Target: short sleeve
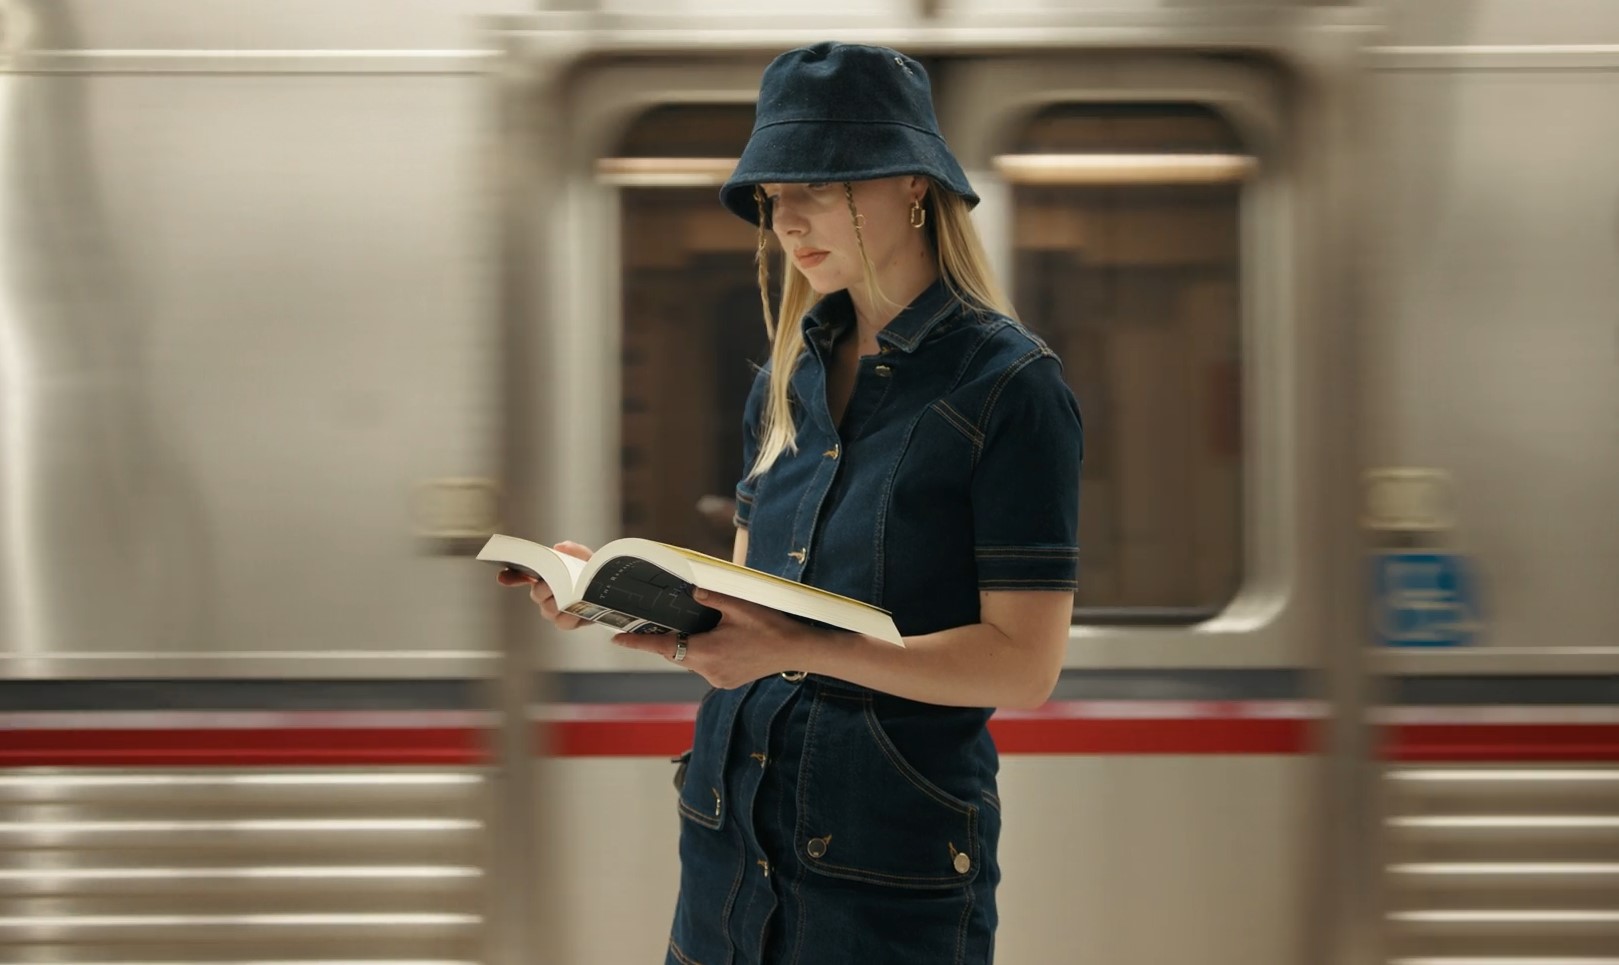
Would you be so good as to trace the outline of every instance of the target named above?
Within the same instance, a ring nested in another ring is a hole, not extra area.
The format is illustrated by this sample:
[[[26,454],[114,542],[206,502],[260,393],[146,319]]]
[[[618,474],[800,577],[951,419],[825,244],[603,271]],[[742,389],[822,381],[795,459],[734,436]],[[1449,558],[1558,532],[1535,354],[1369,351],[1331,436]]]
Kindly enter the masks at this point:
[[[766,365],[757,374],[744,407],[741,474],[736,489],[733,522],[739,528],[746,529],[750,521],[758,480],[748,477],[759,451],[760,443],[760,433],[769,383],[770,366]]]
[[[1058,358],[1043,354],[1009,376],[988,417],[982,449],[971,484],[975,556],[980,590],[1073,590],[1077,587],[1079,486],[1083,451],[1083,430],[1078,404],[1063,378]]]

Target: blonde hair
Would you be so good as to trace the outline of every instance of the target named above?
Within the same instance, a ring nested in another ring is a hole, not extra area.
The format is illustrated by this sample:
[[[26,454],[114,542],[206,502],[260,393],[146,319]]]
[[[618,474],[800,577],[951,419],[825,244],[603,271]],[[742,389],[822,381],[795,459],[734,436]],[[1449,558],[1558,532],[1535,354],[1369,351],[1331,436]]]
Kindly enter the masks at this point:
[[[805,346],[801,319],[819,298],[805,277],[783,253],[783,281],[778,310],[773,314],[768,293],[767,210],[763,191],[754,189],[760,215],[757,256],[759,284],[765,324],[771,343],[771,368],[759,437],[758,454],[747,476],[754,479],[767,471],[784,452],[796,452],[796,427],[792,417],[789,387]],[[1016,318],[1015,312],[993,274],[965,200],[929,179],[923,206],[931,223],[940,276],[951,293],[974,308]],[[861,254],[865,281],[875,301],[889,301],[879,288],[873,265],[865,250],[862,229],[865,221],[854,204],[851,186],[845,182],[845,194]]]

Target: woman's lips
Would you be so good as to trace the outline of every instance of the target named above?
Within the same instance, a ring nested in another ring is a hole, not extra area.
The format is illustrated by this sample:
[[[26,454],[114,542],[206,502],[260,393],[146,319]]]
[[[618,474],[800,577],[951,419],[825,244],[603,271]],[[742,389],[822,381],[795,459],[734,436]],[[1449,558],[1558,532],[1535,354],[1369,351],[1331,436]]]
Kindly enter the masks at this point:
[[[800,266],[807,268],[812,268],[820,264],[830,253],[826,251],[815,249],[799,249],[794,252],[794,256]]]

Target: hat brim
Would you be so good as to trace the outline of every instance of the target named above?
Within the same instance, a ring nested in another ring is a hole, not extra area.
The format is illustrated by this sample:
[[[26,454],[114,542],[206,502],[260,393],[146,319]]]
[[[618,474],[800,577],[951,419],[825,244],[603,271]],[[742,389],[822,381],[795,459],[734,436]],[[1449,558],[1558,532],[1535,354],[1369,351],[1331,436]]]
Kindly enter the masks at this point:
[[[916,174],[930,176],[942,186],[963,198],[970,209],[980,200],[970,187],[964,172],[942,140],[932,134],[903,124],[885,122],[789,121],[755,130],[720,194],[722,204],[735,215],[757,226],[761,217],[753,188],[762,183],[803,183],[857,181]]]

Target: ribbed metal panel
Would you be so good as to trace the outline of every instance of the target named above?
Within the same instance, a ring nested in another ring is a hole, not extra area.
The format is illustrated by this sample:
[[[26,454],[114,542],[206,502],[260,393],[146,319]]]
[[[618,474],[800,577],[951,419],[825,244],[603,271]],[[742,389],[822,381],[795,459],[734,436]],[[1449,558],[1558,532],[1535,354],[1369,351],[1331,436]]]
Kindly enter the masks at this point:
[[[22,963],[230,963],[473,962],[481,952],[485,784],[475,771],[431,770],[85,772],[38,769],[0,773],[0,959]]]
[[[1386,888],[1392,963],[1407,965],[1619,965],[1619,767],[1402,767],[1387,774],[1389,855]]]

